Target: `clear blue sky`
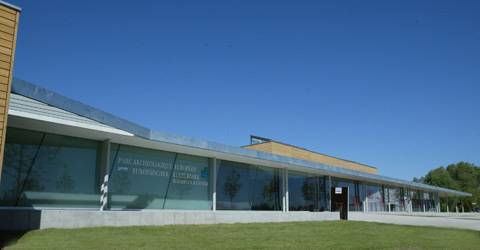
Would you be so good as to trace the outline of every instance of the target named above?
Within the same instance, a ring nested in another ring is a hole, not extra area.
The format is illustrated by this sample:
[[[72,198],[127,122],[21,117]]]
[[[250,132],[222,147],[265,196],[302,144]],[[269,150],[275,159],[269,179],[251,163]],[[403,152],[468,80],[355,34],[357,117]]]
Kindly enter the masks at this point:
[[[183,1],[29,1],[11,0],[10,2],[23,8],[17,48],[15,75],[22,78],[150,128],[240,146],[248,143],[251,133],[378,167],[381,174],[406,179],[425,174],[429,169],[464,160],[480,165],[480,1]]]

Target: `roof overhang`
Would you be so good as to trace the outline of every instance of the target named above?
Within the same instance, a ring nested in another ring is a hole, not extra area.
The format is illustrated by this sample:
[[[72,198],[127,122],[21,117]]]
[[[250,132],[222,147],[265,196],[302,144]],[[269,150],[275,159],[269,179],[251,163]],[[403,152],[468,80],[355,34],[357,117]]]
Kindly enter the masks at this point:
[[[11,108],[9,112],[9,126],[17,127],[98,140],[110,140],[111,142],[167,151],[171,151],[188,154],[246,163],[284,169],[301,171],[343,178],[347,178],[361,181],[433,192],[437,192],[442,195],[463,196],[471,196],[471,194],[454,190],[408,181],[331,166],[294,158],[217,143],[148,129],[131,122],[71,99],[24,81],[14,79],[12,88],[12,92],[19,95],[86,119],[92,122],[97,122],[96,126],[88,126],[63,122],[47,117],[41,117],[42,114],[21,114]],[[101,127],[106,125],[110,130]]]

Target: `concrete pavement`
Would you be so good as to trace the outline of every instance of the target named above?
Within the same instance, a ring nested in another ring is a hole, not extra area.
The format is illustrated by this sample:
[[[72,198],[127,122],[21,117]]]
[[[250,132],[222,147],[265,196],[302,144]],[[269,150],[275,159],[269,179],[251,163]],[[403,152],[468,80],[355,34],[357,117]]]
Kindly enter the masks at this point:
[[[389,214],[385,213],[373,213],[353,212],[349,212],[349,220],[356,221],[363,221],[384,223],[405,225],[424,226],[428,226],[452,228],[468,229],[480,231],[480,213],[463,213],[459,214],[451,213],[393,213]]]

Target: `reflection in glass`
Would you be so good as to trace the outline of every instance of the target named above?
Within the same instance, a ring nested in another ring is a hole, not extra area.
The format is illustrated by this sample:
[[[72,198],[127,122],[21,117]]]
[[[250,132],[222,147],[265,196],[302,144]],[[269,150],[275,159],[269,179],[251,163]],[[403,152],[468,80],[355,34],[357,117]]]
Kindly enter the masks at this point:
[[[123,145],[112,144],[111,151],[111,165],[109,183],[109,203],[112,209],[211,209],[210,170],[210,160],[207,158],[162,151]]]
[[[387,205],[386,211],[396,212],[405,211],[405,200],[404,193],[402,188],[392,187],[388,187],[384,189],[386,189],[386,193],[385,197]],[[390,206],[390,210],[389,211],[388,206]]]
[[[380,211],[384,211],[385,207],[384,202],[383,189],[381,185],[371,184],[365,184],[366,192],[366,196],[368,201],[367,204],[367,211],[373,211],[371,212]]]
[[[0,189],[1,206],[56,207],[99,207],[99,193],[97,158],[98,142],[79,138],[37,132],[9,127],[7,131],[2,178]]]
[[[414,190],[410,190],[410,194],[412,206],[412,211],[415,212],[423,212],[423,195],[421,191]]]
[[[336,178],[332,178],[332,187],[348,187],[349,191],[349,211],[362,211],[363,207],[362,198],[361,200],[360,193],[358,183],[351,180],[342,179]]]
[[[217,202],[216,207],[220,210],[281,210],[281,181],[278,169],[269,168],[222,160],[219,165],[217,177]]]
[[[317,176],[310,174],[293,171],[289,171],[288,174],[289,203],[289,211],[325,211],[327,208],[326,203],[326,197],[325,176]]]
[[[437,198],[435,193],[429,192],[424,192],[423,195],[424,193],[423,200],[424,198],[425,210],[427,212],[435,212],[436,210],[436,198]]]

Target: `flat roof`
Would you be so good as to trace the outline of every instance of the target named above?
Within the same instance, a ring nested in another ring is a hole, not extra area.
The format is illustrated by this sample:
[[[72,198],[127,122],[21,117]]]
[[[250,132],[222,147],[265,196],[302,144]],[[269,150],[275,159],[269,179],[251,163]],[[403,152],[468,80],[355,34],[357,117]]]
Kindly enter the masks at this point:
[[[145,139],[153,142],[164,143],[197,149],[205,150],[233,156],[244,159],[255,159],[270,162],[280,167],[294,167],[295,170],[299,169],[307,171],[319,171],[334,176],[371,182],[426,191],[430,191],[459,196],[471,196],[470,193],[463,192],[404,180],[337,167],[290,157],[282,156],[260,151],[246,149],[239,147],[178,135],[166,132],[152,130],[127,120],[85,104],[26,81],[15,78],[13,78],[11,92],[30,98],[35,100],[98,122],[130,133],[137,137]]]

